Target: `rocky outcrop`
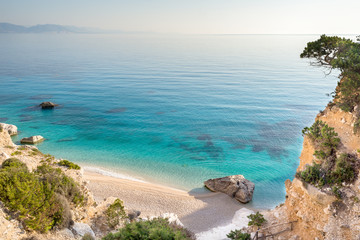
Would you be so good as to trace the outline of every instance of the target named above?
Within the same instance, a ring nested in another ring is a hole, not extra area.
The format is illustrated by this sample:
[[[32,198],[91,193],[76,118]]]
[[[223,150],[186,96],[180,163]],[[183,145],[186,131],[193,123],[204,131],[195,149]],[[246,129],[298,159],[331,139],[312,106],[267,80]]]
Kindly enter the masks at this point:
[[[234,176],[229,176],[221,178],[211,179],[208,180],[204,182],[205,186],[211,191],[216,192],[221,192],[226,194],[236,199],[242,203],[247,203],[251,201],[255,187],[255,184],[248,180],[242,175],[232,175]]]
[[[85,234],[89,234],[94,238],[95,238],[95,234],[89,225],[84,223],[76,222],[72,227],[72,231],[74,234],[75,235],[83,237]]]
[[[18,130],[16,126],[14,125],[4,123],[0,123],[0,129],[4,130],[2,131],[6,131],[8,132],[10,136],[16,135],[18,134]]]
[[[52,109],[57,106],[58,106],[60,105],[50,102],[42,102],[39,106],[43,109]]]
[[[332,188],[318,188],[310,184],[303,182],[300,178],[295,178],[291,181],[287,179],[285,183],[286,191],[286,199],[285,203],[273,210],[264,212],[264,216],[268,219],[268,223],[263,227],[269,229],[276,229],[276,224],[283,224],[288,222],[292,222],[292,226],[291,231],[286,231],[279,234],[273,239],[290,239],[296,236],[296,239],[303,240],[311,239],[326,240],[342,239],[343,240],[351,240],[360,239],[360,179],[351,184],[342,184],[341,188],[338,193],[340,196],[335,195]],[[356,108],[354,112],[345,112],[335,106],[327,106],[325,110],[318,114],[315,120],[321,120],[337,131],[341,143],[337,151],[337,156],[343,153],[348,153],[358,157],[357,161],[359,161],[360,135],[354,133],[354,123],[358,120]],[[306,165],[312,165],[313,162],[320,163],[322,162],[314,156],[315,144],[305,135],[299,166],[297,171],[303,171]],[[275,232],[279,232],[285,228],[281,225],[282,229],[278,228]]]
[[[22,138],[20,142],[23,144],[33,144],[41,142],[45,140],[42,136],[38,135],[37,136],[33,136],[26,138]]]

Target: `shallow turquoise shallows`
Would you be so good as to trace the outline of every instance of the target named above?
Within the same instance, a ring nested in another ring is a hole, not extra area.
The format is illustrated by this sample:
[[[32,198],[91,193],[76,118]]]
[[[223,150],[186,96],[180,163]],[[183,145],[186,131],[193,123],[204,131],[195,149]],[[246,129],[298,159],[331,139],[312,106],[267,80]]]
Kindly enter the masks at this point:
[[[208,35],[204,36],[119,34],[114,35],[58,34],[1,34],[0,39],[0,121],[17,125],[21,132],[13,141],[32,135],[43,135],[47,140],[38,146],[41,151],[71,160],[84,166],[99,167],[106,170],[195,192],[205,191],[202,184],[205,179],[240,174],[257,184],[251,206],[257,208],[271,208],[285,200],[284,180],[293,177],[298,164],[302,145],[301,129],[311,124],[315,116],[330,100],[326,94],[334,89],[337,79],[335,75],[325,77],[321,70],[309,66],[309,62],[298,57],[308,41],[318,39],[317,35],[301,36],[271,35]],[[41,110],[34,106],[49,100],[62,106],[54,110]]]

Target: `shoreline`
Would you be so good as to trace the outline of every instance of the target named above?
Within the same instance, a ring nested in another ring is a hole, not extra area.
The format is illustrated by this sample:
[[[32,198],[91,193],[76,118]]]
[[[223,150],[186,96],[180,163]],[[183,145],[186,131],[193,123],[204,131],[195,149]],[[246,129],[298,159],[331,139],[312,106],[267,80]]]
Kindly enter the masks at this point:
[[[241,209],[249,211],[256,211],[256,209],[250,208],[225,194],[216,192],[195,193],[155,183],[140,180],[126,175],[113,173],[92,167],[82,166],[84,170],[83,178],[87,181],[87,187],[92,193],[96,202],[100,202],[109,197],[116,197],[122,200],[128,209],[141,211],[140,217],[160,216],[167,213],[173,213],[177,215],[184,226],[196,234],[200,233],[231,224],[236,213]]]

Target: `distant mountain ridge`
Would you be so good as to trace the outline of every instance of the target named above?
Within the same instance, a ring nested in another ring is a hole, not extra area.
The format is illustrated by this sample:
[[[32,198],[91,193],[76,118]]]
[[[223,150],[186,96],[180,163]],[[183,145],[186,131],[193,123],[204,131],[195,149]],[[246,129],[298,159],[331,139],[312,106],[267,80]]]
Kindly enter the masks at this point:
[[[84,28],[72,26],[67,26],[52,24],[42,24],[29,27],[22,26],[9,23],[0,23],[0,33],[52,33],[50,32],[57,33],[96,33],[105,32],[102,30],[96,29]]]

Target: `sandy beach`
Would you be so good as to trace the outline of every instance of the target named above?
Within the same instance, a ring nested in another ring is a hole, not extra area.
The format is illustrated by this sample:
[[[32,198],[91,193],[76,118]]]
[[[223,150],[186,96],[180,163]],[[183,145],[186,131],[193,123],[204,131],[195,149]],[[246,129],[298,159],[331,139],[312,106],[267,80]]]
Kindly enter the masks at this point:
[[[195,233],[206,231],[212,228],[229,224],[234,216],[235,212],[246,206],[224,194],[220,193],[214,193],[210,192],[201,194],[193,194],[189,192],[147,182],[142,182],[108,176],[89,170],[84,170],[84,178],[89,182],[87,186],[94,195],[96,201],[100,201],[110,196],[117,197],[123,200],[125,206],[129,209],[137,210],[141,211],[141,217],[153,216],[160,215],[164,213],[176,213],[184,226]]]

